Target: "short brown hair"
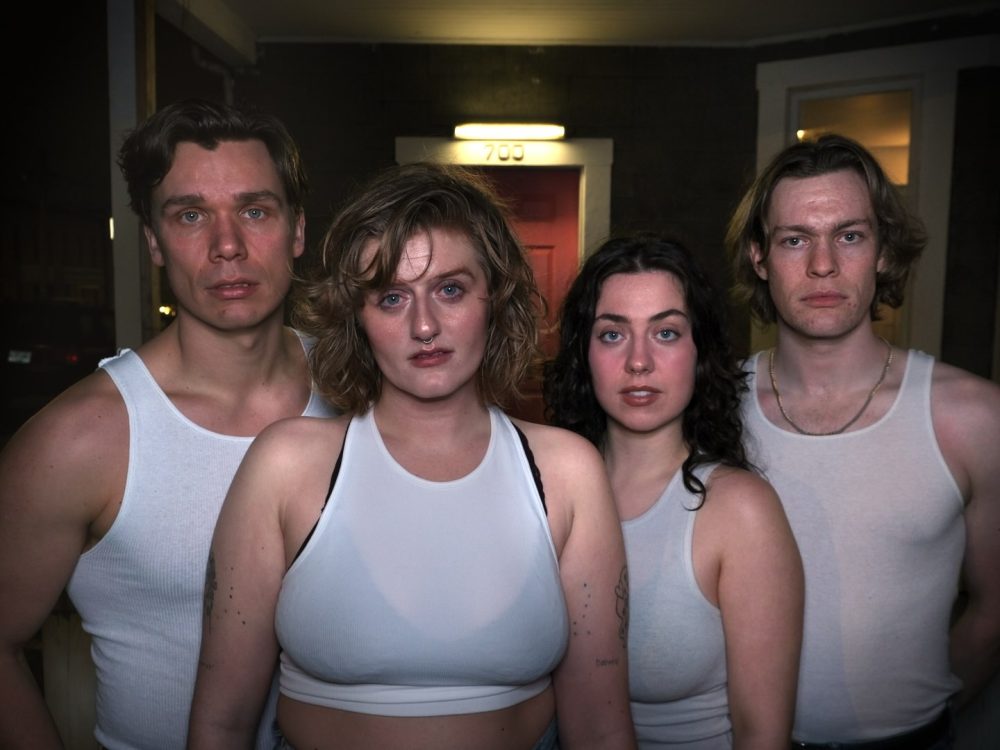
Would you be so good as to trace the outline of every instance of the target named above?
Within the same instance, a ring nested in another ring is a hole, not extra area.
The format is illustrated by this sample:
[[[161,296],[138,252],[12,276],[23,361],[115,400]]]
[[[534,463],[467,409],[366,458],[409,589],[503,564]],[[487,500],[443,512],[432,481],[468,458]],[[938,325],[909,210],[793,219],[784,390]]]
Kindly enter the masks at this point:
[[[191,142],[213,151],[220,142],[258,140],[264,143],[274,164],[285,191],[285,199],[293,216],[303,214],[308,182],[298,147],[283,123],[277,117],[249,108],[243,108],[206,100],[192,98],[170,104],[155,113],[129,133],[120,147],[117,161],[128,187],[131,208],[146,226],[152,226],[152,193],[171,169],[178,143]]]

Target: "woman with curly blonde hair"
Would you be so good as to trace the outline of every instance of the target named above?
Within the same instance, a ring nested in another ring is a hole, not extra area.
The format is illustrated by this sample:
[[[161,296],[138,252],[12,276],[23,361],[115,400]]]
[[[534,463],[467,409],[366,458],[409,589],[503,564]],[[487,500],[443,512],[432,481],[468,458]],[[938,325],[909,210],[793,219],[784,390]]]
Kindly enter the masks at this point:
[[[512,419],[503,412],[535,359],[540,298],[523,250],[489,186],[469,171],[422,163],[380,173],[338,216],[324,238],[322,267],[304,287],[296,312],[297,325],[316,339],[311,354],[315,384],[342,413],[341,418],[287,420],[257,439],[231,488],[213,542],[207,585],[202,654],[192,718],[192,747],[228,747],[247,742],[276,667],[279,671],[278,722],[289,748],[573,749],[635,747],[626,687],[627,578],[621,533],[600,455],[587,441],[567,430]]]

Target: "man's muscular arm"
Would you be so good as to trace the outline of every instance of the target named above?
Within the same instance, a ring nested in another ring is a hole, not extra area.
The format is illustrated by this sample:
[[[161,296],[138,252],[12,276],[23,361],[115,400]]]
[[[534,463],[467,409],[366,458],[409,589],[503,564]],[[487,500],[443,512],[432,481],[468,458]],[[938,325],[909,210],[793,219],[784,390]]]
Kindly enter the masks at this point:
[[[1000,667],[1000,563],[1000,385],[944,365],[936,365],[933,403],[935,427],[944,455],[967,499],[965,514],[966,546],[962,572],[966,599],[964,606],[952,628],[950,649],[952,668],[964,684],[957,703],[964,705],[984,687]]]
[[[127,416],[109,377],[99,372],[64,393],[22,427],[0,453],[0,613],[0,706],[0,747],[35,748],[61,747],[60,740],[39,688],[21,656],[22,648],[40,629],[67,584],[78,558],[87,544],[91,526],[121,482],[113,474],[127,459]]]

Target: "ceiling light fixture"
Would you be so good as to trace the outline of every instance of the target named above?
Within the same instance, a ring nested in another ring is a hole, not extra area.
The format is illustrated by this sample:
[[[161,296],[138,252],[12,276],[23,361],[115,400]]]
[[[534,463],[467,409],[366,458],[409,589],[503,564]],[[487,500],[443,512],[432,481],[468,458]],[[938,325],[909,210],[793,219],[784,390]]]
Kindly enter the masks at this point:
[[[455,126],[454,135],[455,139],[472,140],[514,141],[531,140],[557,140],[563,138],[565,134],[565,129],[562,125],[546,123],[463,123]]]

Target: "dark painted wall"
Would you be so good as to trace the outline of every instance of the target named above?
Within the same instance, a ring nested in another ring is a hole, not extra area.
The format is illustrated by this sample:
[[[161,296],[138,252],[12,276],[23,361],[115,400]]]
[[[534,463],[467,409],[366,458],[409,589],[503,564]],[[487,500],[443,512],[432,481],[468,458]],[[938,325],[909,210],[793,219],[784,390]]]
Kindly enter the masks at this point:
[[[569,137],[613,138],[615,145],[611,214],[612,231],[651,229],[673,233],[698,253],[721,288],[729,284],[721,243],[727,216],[754,171],[756,132],[755,66],[757,62],[1000,32],[1000,11],[796,42],[747,48],[495,47],[421,45],[265,44],[254,67],[227,71],[167,22],[158,18],[156,87],[159,105],[192,95],[254,103],[282,116],[301,144],[314,189],[307,207],[309,245],[315,246],[336,205],[374,170],[392,163],[396,135],[449,136],[455,122],[471,117],[553,118],[566,124]],[[109,198],[105,29],[104,3],[77,3],[53,14],[15,9],[12,24],[28,51],[3,50],[5,69],[10,71],[8,101],[15,104],[4,125],[9,147],[2,181],[4,198],[19,214],[36,216],[34,228],[48,226],[45,211],[82,211],[107,215]],[[967,319],[979,320],[986,301],[981,294],[973,307],[965,294],[966,280],[982,269],[979,253],[996,260],[996,244],[955,239],[956,254],[949,268],[945,358],[973,350]],[[952,206],[963,207],[965,191],[990,187],[982,178],[975,182],[975,163],[985,135],[960,126],[956,146],[956,168],[969,159],[972,183],[959,172]],[[960,113],[996,101],[995,80],[960,86]],[[739,350],[748,345],[747,317],[740,312],[732,324]],[[12,247],[24,247],[8,227],[2,246],[5,266],[11,262]]]
[[[956,120],[956,144],[954,150],[942,340],[942,359],[948,362],[986,377],[990,376],[993,362],[992,343],[995,339],[995,318],[1000,270],[1000,119],[1000,66],[961,71],[959,75]]]
[[[0,65],[4,71],[2,135],[4,150],[0,196],[6,213],[0,229],[0,302],[33,301],[54,296],[102,305],[110,300],[111,248],[108,232],[110,193],[106,24],[104,3],[78,3],[58,11],[15,3],[3,11],[9,41],[0,48]]]
[[[612,175],[611,228],[613,233],[644,229],[668,232],[696,251],[722,291],[730,281],[722,244],[726,220],[755,168],[757,101],[754,70],[758,62],[987,33],[1000,29],[1000,14],[994,12],[798,42],[747,48],[502,47],[421,45],[261,44],[256,66],[234,73],[235,99],[257,103],[281,115],[301,142],[314,190],[308,213],[310,243],[317,241],[334,208],[348,191],[373,170],[393,163],[395,135],[450,137],[453,124],[466,119],[551,119],[566,124],[568,137],[613,139],[615,145]],[[750,338],[746,311],[734,310],[732,327],[738,350],[745,351]]]

